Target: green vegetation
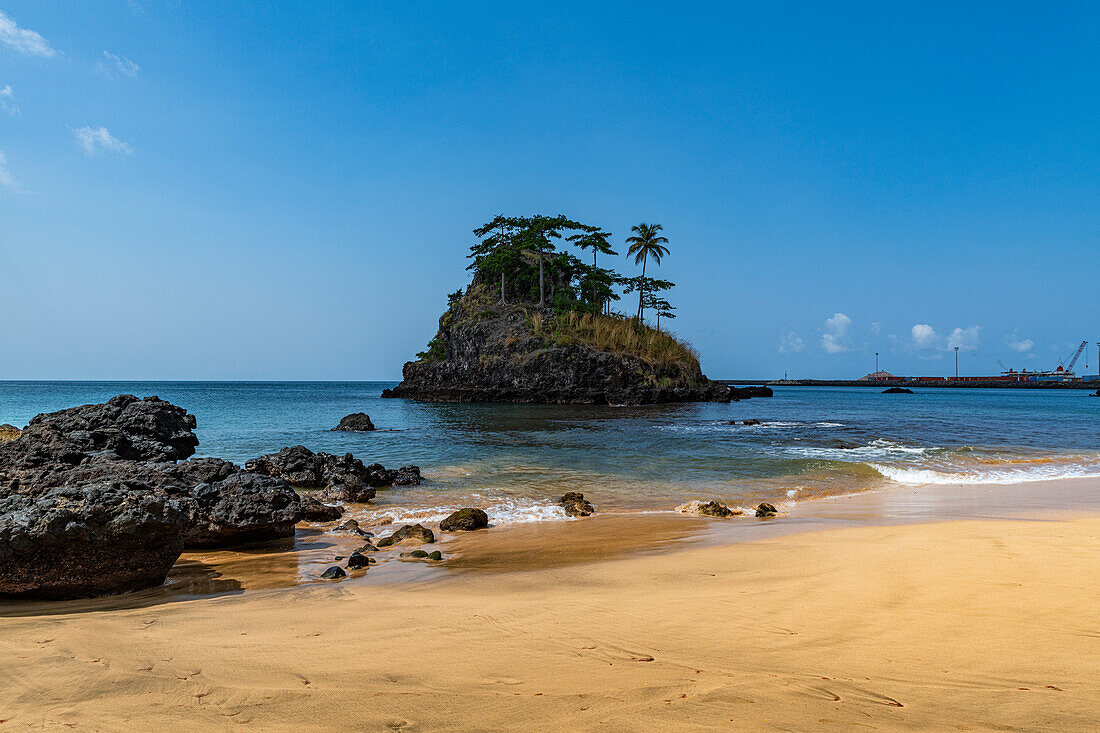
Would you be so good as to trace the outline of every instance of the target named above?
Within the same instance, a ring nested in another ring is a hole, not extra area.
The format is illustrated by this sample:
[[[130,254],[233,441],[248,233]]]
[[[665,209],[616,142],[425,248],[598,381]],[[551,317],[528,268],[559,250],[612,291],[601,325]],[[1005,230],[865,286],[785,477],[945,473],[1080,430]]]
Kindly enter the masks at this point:
[[[459,316],[463,323],[475,323],[501,314],[506,305],[528,308],[527,324],[532,334],[540,336],[549,347],[582,343],[602,351],[625,353],[662,365],[678,364],[698,370],[698,358],[693,348],[660,329],[660,320],[675,318],[673,306],[659,294],[674,288],[674,283],[645,275],[649,260],[657,265],[670,253],[660,224],[642,223],[632,227],[633,234],[625,240],[635,265],[641,265],[641,275],[626,278],[612,269],[599,266],[598,255],[615,256],[609,231],[568,218],[564,215],[499,216],[472,231],[479,240],[469,248],[473,281],[465,293],[460,290],[448,296],[448,310],[440,320],[441,329],[452,327]],[[622,294],[638,293],[638,310],[630,317],[612,311],[612,303],[620,300]],[[424,360],[445,360],[447,347],[438,335],[417,358]],[[558,246],[564,240],[582,252],[592,251],[591,265]],[[646,311],[656,314],[656,329],[644,323]]]
[[[637,320],[643,321],[649,295],[673,288],[673,283],[646,277],[646,266],[651,259],[658,265],[669,252],[666,237],[660,235],[662,225],[642,223],[631,228],[635,234],[627,239],[635,265],[641,265],[641,274],[636,277],[624,277],[613,270],[598,266],[598,255],[617,255],[610,242],[612,234],[602,228],[573,220],[563,215],[506,216],[501,214],[473,231],[479,241],[470,247],[471,269],[475,272],[475,282],[499,282],[500,304],[517,303],[537,303],[539,308],[551,308],[558,313],[577,312],[610,314],[610,304],[620,298],[615,288],[623,288],[625,293],[639,292]],[[592,249],[592,262],[589,266],[570,252],[558,250],[555,243],[563,239],[583,251]]]

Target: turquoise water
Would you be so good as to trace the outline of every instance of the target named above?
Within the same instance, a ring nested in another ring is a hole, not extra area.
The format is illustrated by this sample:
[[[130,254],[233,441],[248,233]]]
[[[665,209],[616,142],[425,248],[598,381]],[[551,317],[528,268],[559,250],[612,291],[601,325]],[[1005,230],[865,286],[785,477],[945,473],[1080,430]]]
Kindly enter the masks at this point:
[[[561,519],[553,500],[566,490],[581,490],[604,511],[663,511],[694,499],[716,499],[744,507],[764,499],[779,503],[899,484],[1017,482],[1060,477],[1100,475],[1100,399],[1082,391],[918,389],[914,395],[884,395],[874,388],[775,387],[775,397],[731,403],[635,407],[429,404],[378,398],[388,383],[0,382],[0,420],[21,427],[37,413],[106,399],[121,392],[159,396],[188,409],[198,419],[199,455],[217,456],[238,462],[294,444],[335,453],[351,452],[366,462],[420,466],[428,480],[420,487],[385,490],[366,512],[401,519],[434,519],[463,504],[485,507],[496,522]],[[366,434],[330,432],[343,415],[365,410],[380,430]],[[749,418],[763,421],[754,427],[740,424]]]

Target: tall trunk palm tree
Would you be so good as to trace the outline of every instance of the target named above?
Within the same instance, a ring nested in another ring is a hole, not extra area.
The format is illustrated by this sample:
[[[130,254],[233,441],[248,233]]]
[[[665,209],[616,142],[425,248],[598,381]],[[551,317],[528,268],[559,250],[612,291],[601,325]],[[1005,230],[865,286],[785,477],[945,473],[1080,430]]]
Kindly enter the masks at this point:
[[[642,264],[642,277],[644,282],[647,261],[651,257],[655,260],[655,264],[659,265],[663,257],[669,253],[668,249],[662,245],[668,243],[668,239],[658,233],[664,229],[661,224],[653,224],[641,223],[632,227],[631,231],[636,233],[625,240],[629,245],[627,256],[634,255],[636,264]],[[641,322],[643,315],[643,307],[644,287],[639,287],[639,298],[637,320]]]

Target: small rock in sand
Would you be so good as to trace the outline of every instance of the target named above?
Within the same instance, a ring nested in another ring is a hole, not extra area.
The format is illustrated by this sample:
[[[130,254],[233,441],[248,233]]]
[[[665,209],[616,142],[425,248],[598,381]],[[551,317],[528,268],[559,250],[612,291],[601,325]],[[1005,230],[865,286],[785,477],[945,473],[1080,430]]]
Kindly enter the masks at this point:
[[[778,513],[777,509],[769,503],[764,502],[759,504],[756,508],[755,513],[755,517],[772,517],[777,515]]]
[[[595,512],[593,505],[587,501],[582,493],[576,492],[568,492],[563,495],[559,501],[559,505],[563,507],[567,515],[573,517],[582,517],[589,516]]]
[[[470,531],[488,527],[488,516],[484,510],[473,508],[464,508],[455,512],[440,522],[439,527],[441,531]]]
[[[418,540],[425,543],[433,543],[435,540],[434,535],[431,531],[418,523],[414,525],[407,525],[403,526],[390,535],[378,541],[377,545],[379,548],[391,546],[399,543],[407,539],[411,539]]]
[[[322,579],[331,580],[338,580],[346,577],[344,570],[337,566],[332,566],[325,571],[321,576]]]
[[[376,560],[361,554],[360,552],[356,551],[349,557],[346,565],[347,569],[351,570],[367,568],[371,564],[376,562]]]
[[[333,529],[333,531],[340,532],[344,532],[361,536],[372,537],[372,533],[362,530],[356,520],[348,520]]]

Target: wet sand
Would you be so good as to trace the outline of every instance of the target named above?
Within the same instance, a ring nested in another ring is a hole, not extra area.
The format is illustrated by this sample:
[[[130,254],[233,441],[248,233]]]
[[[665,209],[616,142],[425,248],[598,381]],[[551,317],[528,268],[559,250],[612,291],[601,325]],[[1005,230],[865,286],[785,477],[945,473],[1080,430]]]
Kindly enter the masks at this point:
[[[216,596],[147,594],[66,605],[8,604],[0,605],[0,729],[131,730],[139,724],[150,730],[819,730],[823,729],[1096,730],[1100,713],[1100,480],[1090,479],[996,487],[927,487],[808,502],[776,520],[709,520],[648,515],[475,532],[444,544],[452,559],[441,567],[394,561],[342,582],[281,587],[333,551],[322,535],[298,539],[303,548],[189,556],[183,571],[227,584]]]

